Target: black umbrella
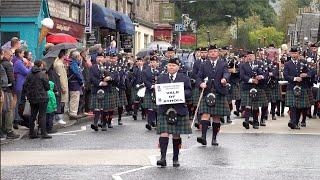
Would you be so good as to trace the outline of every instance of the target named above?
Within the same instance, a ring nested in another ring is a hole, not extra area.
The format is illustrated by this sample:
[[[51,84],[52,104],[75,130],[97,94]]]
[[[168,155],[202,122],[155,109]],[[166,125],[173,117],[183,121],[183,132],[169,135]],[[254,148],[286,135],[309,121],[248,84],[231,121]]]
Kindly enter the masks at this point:
[[[77,48],[76,44],[72,43],[60,43],[62,44],[58,44],[50,48],[48,53],[46,54],[42,60],[46,63],[46,68],[49,69],[53,65],[54,61],[58,56],[61,50],[64,50]]]

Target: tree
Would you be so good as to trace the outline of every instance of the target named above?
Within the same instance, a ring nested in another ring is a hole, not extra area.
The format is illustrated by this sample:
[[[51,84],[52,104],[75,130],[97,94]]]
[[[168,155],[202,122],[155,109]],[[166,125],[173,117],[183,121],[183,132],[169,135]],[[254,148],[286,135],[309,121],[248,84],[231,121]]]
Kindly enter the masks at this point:
[[[259,47],[266,46],[272,43],[279,47],[282,43],[283,42],[284,34],[283,32],[277,31],[275,27],[262,27],[258,29],[250,32],[249,31],[249,36],[250,48],[253,49]],[[263,42],[264,37],[266,37],[265,42]]]
[[[286,34],[288,30],[288,26],[290,23],[294,23],[296,19],[296,17],[298,13],[298,0],[281,0],[281,7],[280,12],[278,25],[278,29],[284,33],[285,34]]]
[[[230,27],[226,25],[214,26],[210,26],[200,25],[199,29],[198,27],[197,41],[199,47],[207,47],[208,43],[208,36],[207,31],[209,31],[210,36],[211,44],[216,44],[221,47],[221,46],[228,45],[232,43],[232,38],[230,30]]]
[[[238,27],[239,28],[238,31],[239,35],[238,36],[238,43],[239,47],[246,48],[250,48],[249,36],[249,32],[253,31],[262,27],[263,27],[263,24],[260,18],[261,17],[257,15],[253,15],[243,20],[239,20]],[[231,26],[236,26],[236,24],[234,24]]]

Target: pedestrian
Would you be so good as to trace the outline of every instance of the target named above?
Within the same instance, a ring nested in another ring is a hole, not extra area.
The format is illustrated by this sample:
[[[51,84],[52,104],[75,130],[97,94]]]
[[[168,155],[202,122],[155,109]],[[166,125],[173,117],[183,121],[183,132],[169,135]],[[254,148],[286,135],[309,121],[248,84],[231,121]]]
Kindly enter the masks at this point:
[[[81,64],[82,72],[84,80],[84,85],[82,90],[82,94],[80,97],[80,102],[81,102],[79,106],[79,112],[83,114],[84,115],[88,115],[88,114],[90,111],[90,98],[91,92],[90,73],[90,68],[92,65],[90,58],[88,55],[87,49],[82,49],[80,53],[81,57]]]
[[[35,61],[34,66],[31,71],[31,72],[27,77],[23,88],[25,89],[27,99],[29,100],[31,108],[31,117],[29,127],[29,135],[30,139],[32,139],[39,138],[38,134],[34,130],[35,126],[35,122],[38,116],[38,121],[40,126],[41,132],[41,138],[46,139],[48,139],[53,138],[47,134],[46,127],[46,113],[48,101],[48,95],[47,91],[51,89],[50,88],[48,77],[44,69],[44,65],[43,61],[37,60],[39,61]]]
[[[48,134],[56,133],[57,131],[53,129],[53,119],[54,121],[55,112],[57,108],[57,103],[56,96],[54,90],[55,85],[54,82],[50,81],[49,80],[50,89],[47,91],[48,95],[48,101],[46,113],[46,130]]]
[[[59,75],[61,92],[60,94],[61,96],[59,100],[58,98],[57,105],[56,119],[59,124],[66,124],[66,122],[64,120],[64,112],[65,106],[69,101],[69,93],[68,84],[67,69],[65,63],[64,65],[64,60],[66,57],[66,50],[61,50],[59,53],[58,57],[55,60],[53,66],[55,72]]]
[[[70,114],[70,119],[78,119],[81,117],[78,115],[78,111],[80,96],[80,92],[84,82],[82,73],[80,67],[81,59],[80,52],[78,51],[73,51],[72,53],[71,51],[71,56],[72,60],[69,68],[68,83],[69,90],[70,94],[70,109],[69,116]]]
[[[15,82],[12,62],[13,54],[11,50],[4,50],[4,54],[2,60],[1,59],[1,64],[4,69],[7,76],[8,82],[8,84],[3,88],[4,96],[4,102],[2,111],[3,111],[4,122],[3,131],[6,135],[7,139],[14,139],[19,138],[19,134],[14,133],[13,129],[14,109],[15,105],[14,104],[13,94],[14,92]]]
[[[188,113],[188,109],[185,103],[180,103],[178,104],[162,105],[158,106],[158,112],[157,133],[160,134],[159,141],[160,148],[161,152],[161,159],[157,161],[157,165],[163,167],[167,166],[166,158],[167,150],[169,139],[169,135],[172,134],[173,152],[173,167],[180,167],[179,158],[179,149],[181,148],[182,142],[180,135],[183,134],[192,134],[191,129],[189,121],[187,117]],[[157,81],[158,84],[183,82],[184,86],[185,100],[192,96],[192,91],[191,87],[190,78],[184,74],[178,72],[180,62],[178,58],[172,58],[168,61],[167,68],[167,73],[160,75]]]
[[[17,104],[15,107],[14,121],[13,124],[14,129],[18,129],[18,126],[21,120],[21,117],[19,116],[18,109],[18,105],[20,104],[22,88],[25,81],[26,77],[30,72],[31,71],[31,67],[26,67],[23,60],[24,56],[24,51],[21,49],[16,49],[15,53],[15,57],[16,59],[13,66],[14,70],[15,80],[16,80],[15,89],[15,93],[17,97]]]
[[[3,107],[5,100],[4,90],[8,87],[8,78],[6,72],[6,71],[2,65],[1,62],[4,56],[4,53],[2,49],[0,47],[0,137],[1,139],[5,138],[5,133],[3,131],[3,123],[2,114]]]
[[[118,113],[118,125],[123,125],[122,121],[121,117],[122,118],[124,107],[128,105],[128,103],[126,95],[126,87],[127,71],[126,62],[124,58],[120,56],[112,57],[112,61],[116,61],[114,62],[117,63],[117,69],[119,73],[119,77],[117,87],[118,101],[117,99],[118,105],[118,109],[117,107]]]
[[[208,128],[211,124],[210,119],[211,115],[213,117],[212,130],[212,146],[218,146],[217,137],[221,125],[220,118],[224,116],[229,116],[230,112],[227,100],[227,88],[226,86],[230,76],[230,73],[228,72],[227,65],[223,60],[219,58],[219,51],[216,45],[210,45],[208,52],[208,57],[207,61],[203,62],[199,70],[197,82],[197,86],[199,87],[204,91],[203,96],[204,97],[201,101],[199,109],[199,113],[201,116],[202,136],[197,138],[197,142],[203,145],[207,145],[206,136]]]

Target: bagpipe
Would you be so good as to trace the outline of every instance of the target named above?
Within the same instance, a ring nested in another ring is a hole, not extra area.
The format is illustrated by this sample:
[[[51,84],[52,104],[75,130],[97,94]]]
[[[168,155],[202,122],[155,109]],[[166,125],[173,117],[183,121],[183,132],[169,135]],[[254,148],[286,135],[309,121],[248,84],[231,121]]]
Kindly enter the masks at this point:
[[[157,82],[157,79],[159,75],[160,75],[159,70],[155,69],[152,73],[152,83],[153,87]],[[153,88],[151,94],[151,98],[152,102],[154,102],[155,104],[156,101],[155,88]]]

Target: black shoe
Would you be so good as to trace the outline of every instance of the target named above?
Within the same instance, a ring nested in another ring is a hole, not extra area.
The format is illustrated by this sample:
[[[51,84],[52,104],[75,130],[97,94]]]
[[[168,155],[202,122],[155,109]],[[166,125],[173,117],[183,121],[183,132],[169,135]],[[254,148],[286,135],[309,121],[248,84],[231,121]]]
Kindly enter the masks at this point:
[[[99,122],[97,126],[101,128],[102,128],[103,125],[100,123]]]
[[[273,115],[272,118],[272,120],[276,120],[276,116]]]
[[[53,129],[49,130],[47,130],[48,135],[49,134],[53,134],[59,132],[57,130]]]
[[[137,115],[133,115],[133,119],[136,120],[137,120]]]
[[[163,167],[167,166],[166,160],[165,159],[161,159],[157,161],[157,166],[159,166]]]
[[[98,131],[98,126],[93,124],[91,124],[91,129],[95,130],[93,131]]]
[[[228,115],[227,118],[227,123],[232,123],[232,121]]]
[[[194,126],[198,129],[200,129],[200,127],[199,123],[194,123]]]
[[[225,120],[223,116],[222,118],[220,118],[221,123],[225,123]]]
[[[234,115],[238,116],[239,118],[240,114],[238,111],[234,111],[234,113],[233,111]]]
[[[315,113],[312,117],[312,119],[317,119],[317,117]]]
[[[156,127],[156,123],[154,122],[152,122],[151,125],[152,127]]]
[[[14,131],[11,131],[7,132],[7,139],[16,139],[20,137],[20,135],[13,132]]]
[[[242,124],[245,129],[249,129],[250,128],[249,123],[250,122],[244,121],[243,124]]]
[[[101,131],[107,131],[107,128],[105,124],[103,127],[102,125]]]
[[[280,112],[278,111],[277,110],[276,114],[279,118],[280,115]],[[282,112],[282,114],[283,114],[283,113]]]
[[[302,121],[301,123],[301,127],[306,127],[306,122]]]
[[[252,123],[254,124],[252,125],[253,127],[253,129],[259,129],[259,122],[257,121]]]
[[[173,160],[173,167],[179,167],[180,165],[179,161],[177,160]]]
[[[285,117],[284,113],[281,113],[281,117]]]
[[[289,128],[293,129],[294,124],[290,122],[289,121],[288,126]]]
[[[122,124],[121,119],[118,119],[118,125],[121,125],[119,126],[123,125],[123,122]]]
[[[53,137],[47,134],[42,134],[41,137],[41,139],[51,139]]]
[[[205,139],[201,137],[197,137],[197,142],[205,146],[206,144],[207,146],[207,142],[206,139]]]
[[[311,114],[307,114],[307,117],[311,119],[312,117],[312,115]]]
[[[33,134],[29,134],[29,138],[32,139],[40,138],[40,136],[36,133],[31,133]]]
[[[262,119],[260,122],[260,126],[266,126],[265,120]]]
[[[216,139],[217,138],[212,138],[212,146],[218,146],[219,144]]]
[[[146,124],[145,126],[147,130],[148,129],[150,132],[152,129],[152,128],[150,124]]]
[[[300,126],[295,124],[290,128],[293,129],[299,129],[300,131]]]
[[[108,128],[113,128],[112,124],[110,124],[112,123],[108,124]]]
[[[19,129],[19,123],[16,121],[14,121],[13,124],[13,128],[17,130]]]

